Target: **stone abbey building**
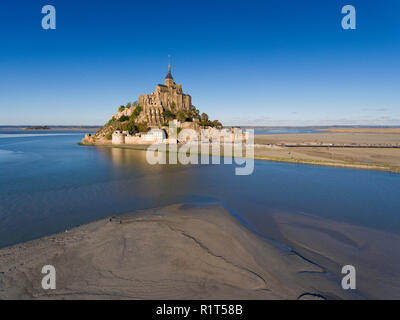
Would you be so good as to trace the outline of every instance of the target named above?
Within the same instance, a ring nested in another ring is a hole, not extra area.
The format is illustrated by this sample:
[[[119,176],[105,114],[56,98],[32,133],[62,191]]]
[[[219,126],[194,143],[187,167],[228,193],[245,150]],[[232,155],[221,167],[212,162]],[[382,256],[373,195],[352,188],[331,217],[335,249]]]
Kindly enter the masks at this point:
[[[139,105],[143,107],[143,112],[146,116],[148,122],[153,125],[159,125],[164,123],[163,115],[163,111],[168,110],[175,113],[178,111],[188,111],[192,109],[191,96],[182,92],[182,84],[177,84],[175,83],[171,73],[171,65],[169,61],[168,68],[168,73],[165,78],[165,84],[157,84],[155,91],[151,94],[144,94],[139,96]]]
[[[138,102],[124,106],[120,106],[117,113],[113,115],[110,121],[102,128],[92,135],[87,133],[81,142],[84,144],[116,144],[120,145],[124,144],[181,143],[185,143],[189,141],[196,141],[200,139],[220,141],[221,139],[217,135],[221,133],[225,136],[232,136],[233,133],[222,129],[222,125],[211,121],[201,121],[198,114],[199,112],[192,104],[191,96],[183,93],[181,84],[176,84],[171,73],[171,64],[169,60],[168,67],[168,72],[165,78],[165,84],[157,84],[155,91],[151,94],[144,94],[139,96]],[[185,134],[185,129],[190,129],[190,137],[183,135],[183,138],[175,137],[173,133],[179,132],[179,128]],[[172,113],[166,116],[165,111]],[[174,128],[171,134],[170,128]],[[200,138],[200,132],[204,134]],[[163,119],[165,115],[167,119]]]

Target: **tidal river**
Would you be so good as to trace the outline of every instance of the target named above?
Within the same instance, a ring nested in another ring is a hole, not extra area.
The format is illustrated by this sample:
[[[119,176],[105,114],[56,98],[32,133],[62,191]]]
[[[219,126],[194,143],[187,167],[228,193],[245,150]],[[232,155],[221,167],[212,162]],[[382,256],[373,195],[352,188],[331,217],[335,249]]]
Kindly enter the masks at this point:
[[[394,173],[257,161],[252,176],[235,176],[233,165],[148,165],[144,151],[78,146],[77,142],[82,138],[83,133],[28,134],[24,132],[0,133],[0,247],[6,246],[64,230],[80,224],[119,213],[180,202],[199,203],[220,202],[233,213],[260,231],[267,233],[270,227],[269,220],[271,214],[282,212],[303,214],[394,233],[400,234],[400,175]]]
[[[234,165],[149,165],[146,160],[145,151],[116,148],[80,146],[76,143],[84,137],[82,132],[54,132],[50,133],[4,132],[0,133],[0,248],[66,230],[78,225],[117,214],[178,203],[193,205],[220,203],[244,225],[261,236],[284,249],[283,255],[290,250],[319,266],[324,274],[333,279],[340,285],[342,266],[351,265],[357,269],[357,289],[353,298],[400,298],[400,174],[372,171],[270,162],[256,161],[253,175],[236,177]]]

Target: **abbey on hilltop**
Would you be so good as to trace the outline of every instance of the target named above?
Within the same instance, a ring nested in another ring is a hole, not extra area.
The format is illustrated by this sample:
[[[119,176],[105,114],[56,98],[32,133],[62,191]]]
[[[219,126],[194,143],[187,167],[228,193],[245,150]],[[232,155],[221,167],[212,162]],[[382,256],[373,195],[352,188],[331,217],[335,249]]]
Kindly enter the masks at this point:
[[[144,94],[139,96],[139,105],[143,107],[143,111],[147,116],[151,124],[162,124],[165,122],[164,115],[165,110],[175,113],[179,111],[189,113],[195,109],[191,101],[191,96],[182,92],[182,84],[177,84],[175,83],[171,73],[171,64],[169,59],[168,68],[168,72],[165,78],[165,84],[157,84],[155,91],[151,94]]]
[[[151,94],[146,94],[140,95],[138,101],[128,103],[119,107],[117,113],[113,115],[106,125],[93,135],[87,134],[82,142],[85,144],[106,144],[111,143],[118,144],[131,143],[129,144],[144,143],[148,143],[154,139],[162,140],[169,136],[168,128],[168,124],[172,121],[177,129],[192,129],[199,133],[201,128],[221,128],[222,126],[218,120],[210,121],[205,113],[200,114],[199,110],[192,104],[192,100],[190,95],[183,93],[181,84],[176,84],[172,76],[171,69],[171,63],[169,58],[168,67],[168,72],[165,78],[164,84],[157,84],[155,91]]]

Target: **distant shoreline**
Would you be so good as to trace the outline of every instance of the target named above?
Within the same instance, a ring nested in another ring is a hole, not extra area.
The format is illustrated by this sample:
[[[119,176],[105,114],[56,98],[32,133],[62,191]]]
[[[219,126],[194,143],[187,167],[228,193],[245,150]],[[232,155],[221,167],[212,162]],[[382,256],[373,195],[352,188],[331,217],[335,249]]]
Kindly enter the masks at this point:
[[[42,132],[61,131],[91,131],[91,132],[99,130],[102,127],[98,126],[81,126],[83,127],[77,126],[0,126],[0,131],[38,131]]]
[[[22,129],[24,130],[50,130],[50,128],[46,126],[33,126],[31,127],[26,127]]]

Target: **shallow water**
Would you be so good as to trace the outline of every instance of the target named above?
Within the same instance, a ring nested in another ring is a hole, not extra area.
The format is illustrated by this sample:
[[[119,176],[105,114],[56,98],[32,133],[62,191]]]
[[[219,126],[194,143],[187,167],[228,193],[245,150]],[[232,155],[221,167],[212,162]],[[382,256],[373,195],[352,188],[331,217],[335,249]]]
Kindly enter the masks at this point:
[[[327,167],[256,161],[254,173],[249,176],[235,176],[233,165],[148,165],[144,151],[110,148],[85,147],[76,144],[84,135],[76,132],[68,133],[64,132],[59,134],[36,134],[28,136],[2,137],[0,143],[0,247],[28,240],[67,229],[80,224],[119,213],[180,202],[203,202],[218,201],[260,230],[268,232],[270,214],[278,212],[289,212],[302,213],[400,234],[399,207],[400,175],[391,173]]]

